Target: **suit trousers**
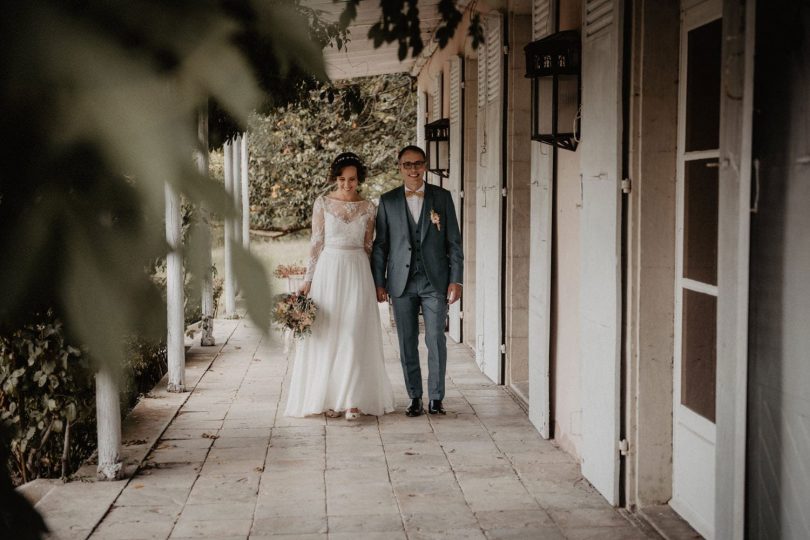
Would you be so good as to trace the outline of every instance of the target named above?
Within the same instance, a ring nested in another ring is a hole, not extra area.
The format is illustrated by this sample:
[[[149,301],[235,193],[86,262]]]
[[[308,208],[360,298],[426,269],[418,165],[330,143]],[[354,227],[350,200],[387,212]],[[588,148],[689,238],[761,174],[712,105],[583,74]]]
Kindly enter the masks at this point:
[[[447,354],[446,337],[444,332],[448,310],[446,291],[436,291],[429,281],[424,271],[419,270],[410,276],[402,295],[398,297],[392,297],[392,301],[400,351],[400,358],[407,391],[410,398],[421,398],[423,393],[421,372],[418,349],[418,313],[421,305],[425,326],[425,343],[428,350],[428,393],[431,400],[444,400]]]

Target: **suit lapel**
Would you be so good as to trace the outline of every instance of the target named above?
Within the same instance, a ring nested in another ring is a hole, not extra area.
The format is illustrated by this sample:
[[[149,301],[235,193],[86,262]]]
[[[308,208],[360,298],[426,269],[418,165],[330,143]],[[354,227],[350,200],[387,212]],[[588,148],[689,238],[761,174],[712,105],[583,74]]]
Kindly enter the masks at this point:
[[[430,184],[425,183],[425,194],[420,218],[422,226],[421,227],[421,240],[423,244],[428,229],[431,225],[430,216],[430,212],[433,208],[433,190]]]
[[[398,202],[400,210],[402,226],[404,227],[402,230],[406,231],[406,235],[410,243],[410,236],[407,232],[410,230],[408,220],[408,214],[410,211],[407,204],[405,194],[405,189],[404,185],[397,188],[396,200],[400,202]]]

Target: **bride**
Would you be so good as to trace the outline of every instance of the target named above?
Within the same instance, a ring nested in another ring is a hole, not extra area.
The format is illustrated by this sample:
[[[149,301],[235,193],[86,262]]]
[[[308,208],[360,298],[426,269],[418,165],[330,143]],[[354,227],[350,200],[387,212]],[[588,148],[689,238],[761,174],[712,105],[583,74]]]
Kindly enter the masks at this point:
[[[334,418],[344,413],[347,420],[356,419],[360,414],[381,415],[394,410],[394,401],[391,385],[384,366],[380,320],[369,260],[373,239],[376,209],[373,203],[360,197],[356,187],[365,180],[366,169],[359,157],[351,152],[341,154],[331,163],[328,179],[336,185],[333,191],[315,200],[313,210],[310,258],[304,284],[299,292],[311,296],[319,309],[310,335],[297,344],[285,415],[296,417],[324,413]]]

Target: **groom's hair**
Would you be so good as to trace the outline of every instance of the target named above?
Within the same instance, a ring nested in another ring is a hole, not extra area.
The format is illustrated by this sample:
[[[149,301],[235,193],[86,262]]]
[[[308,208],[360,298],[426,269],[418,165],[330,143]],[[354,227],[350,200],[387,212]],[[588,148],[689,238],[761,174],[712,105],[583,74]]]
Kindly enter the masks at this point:
[[[337,177],[341,175],[343,169],[349,166],[354,166],[357,171],[357,175],[358,183],[362,183],[366,180],[367,171],[366,167],[362,160],[357,154],[350,152],[344,152],[337,156],[332,162],[327,179],[330,183],[335,181]]]
[[[415,145],[408,145],[401,149],[398,154],[397,159],[398,163],[406,152],[411,151],[416,152],[422,155],[423,159],[426,159],[426,154],[424,150],[420,147]]]

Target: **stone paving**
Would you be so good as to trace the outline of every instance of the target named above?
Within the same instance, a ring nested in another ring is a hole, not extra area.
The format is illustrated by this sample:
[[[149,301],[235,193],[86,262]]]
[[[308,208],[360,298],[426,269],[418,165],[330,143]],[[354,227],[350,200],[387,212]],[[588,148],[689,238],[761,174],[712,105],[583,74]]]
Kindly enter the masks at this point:
[[[94,530],[54,536],[100,539],[195,538],[239,539],[288,538],[317,539],[428,539],[437,538],[639,539],[648,537],[603,500],[581,476],[575,460],[538,435],[522,409],[503,388],[493,384],[480,373],[466,346],[450,345],[445,416],[405,417],[407,403],[393,330],[386,327],[385,364],[397,394],[398,411],[380,418],[364,416],[355,421],[317,417],[297,419],[282,416],[291,367],[277,334],[265,339],[248,321],[241,320],[140,468],[127,482]]]

